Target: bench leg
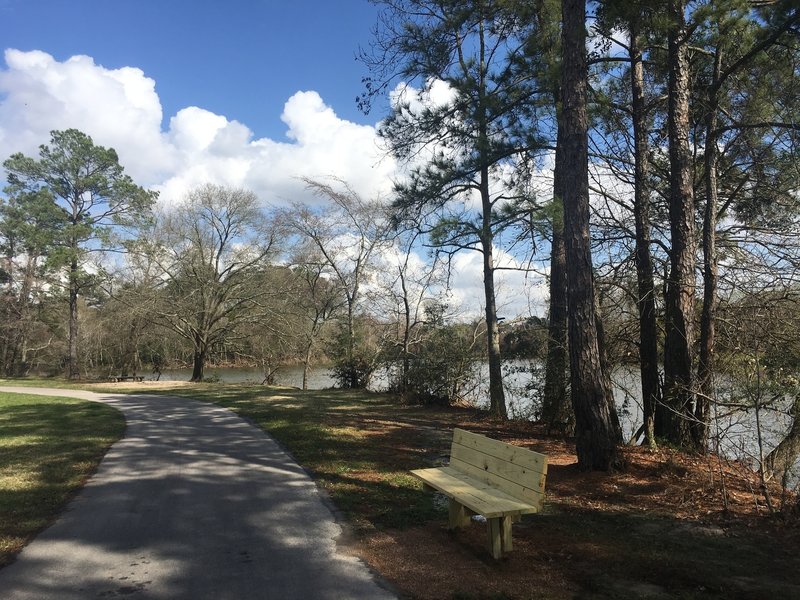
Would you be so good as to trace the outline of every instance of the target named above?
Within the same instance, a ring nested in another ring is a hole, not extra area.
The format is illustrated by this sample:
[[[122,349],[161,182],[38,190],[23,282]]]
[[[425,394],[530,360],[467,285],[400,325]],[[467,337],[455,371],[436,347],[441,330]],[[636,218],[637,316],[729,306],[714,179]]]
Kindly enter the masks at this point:
[[[489,548],[490,553],[494,559],[500,559],[502,555],[501,522],[501,518],[491,518],[487,520],[487,529]]]
[[[509,552],[513,550],[512,541],[512,527],[513,517],[503,517],[501,523],[501,528],[502,548],[503,552]]]
[[[487,520],[487,529],[489,548],[490,553],[494,559],[501,559],[504,552],[508,552],[513,549],[512,542],[512,516],[492,518]]]
[[[471,520],[466,508],[462,505],[451,498],[449,501],[449,529],[458,529],[466,527],[470,524]]]

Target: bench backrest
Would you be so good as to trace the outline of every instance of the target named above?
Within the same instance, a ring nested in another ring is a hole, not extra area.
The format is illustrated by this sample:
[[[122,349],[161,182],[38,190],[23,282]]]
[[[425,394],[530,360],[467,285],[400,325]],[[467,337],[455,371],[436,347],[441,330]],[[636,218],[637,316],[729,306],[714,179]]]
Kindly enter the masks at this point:
[[[518,499],[541,508],[543,504],[545,483],[547,470],[547,459],[545,455],[460,429],[454,429],[451,451],[450,466],[468,475],[502,491]]]

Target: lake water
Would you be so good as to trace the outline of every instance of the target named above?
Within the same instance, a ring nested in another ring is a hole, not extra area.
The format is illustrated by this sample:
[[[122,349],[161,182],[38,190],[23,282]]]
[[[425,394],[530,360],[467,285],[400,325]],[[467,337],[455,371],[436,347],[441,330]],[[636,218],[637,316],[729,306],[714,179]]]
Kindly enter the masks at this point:
[[[260,384],[264,378],[263,371],[256,368],[206,368],[205,377],[225,383],[255,383]],[[287,366],[279,369],[275,375],[276,384],[280,385],[302,387],[302,366]],[[336,382],[330,375],[327,368],[317,367],[310,370],[308,383],[309,389],[323,389],[334,387]],[[184,369],[163,369],[160,381],[187,381],[191,379],[192,369],[186,368]]]

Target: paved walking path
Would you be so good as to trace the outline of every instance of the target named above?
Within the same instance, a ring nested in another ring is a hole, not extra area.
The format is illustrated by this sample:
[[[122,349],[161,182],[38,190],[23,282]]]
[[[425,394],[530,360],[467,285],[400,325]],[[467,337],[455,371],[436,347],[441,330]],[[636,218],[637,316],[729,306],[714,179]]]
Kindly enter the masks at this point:
[[[6,600],[58,600],[106,598],[200,599],[378,599],[395,597],[377,583],[362,562],[337,552],[335,540],[341,531],[310,477],[266,434],[224,408],[178,397],[108,394],[70,390],[0,387],[0,391],[82,398],[104,402],[123,411],[128,424],[125,437],[111,448],[94,476],[58,519],[23,550],[16,561],[0,571],[0,597]]]

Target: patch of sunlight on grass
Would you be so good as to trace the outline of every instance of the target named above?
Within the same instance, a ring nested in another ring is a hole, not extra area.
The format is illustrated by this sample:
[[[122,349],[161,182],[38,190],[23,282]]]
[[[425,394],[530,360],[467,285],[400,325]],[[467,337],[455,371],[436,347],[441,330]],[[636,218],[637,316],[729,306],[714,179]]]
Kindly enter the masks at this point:
[[[73,399],[0,393],[0,526],[0,565],[8,563],[16,552],[42,528],[51,522],[96,467],[110,445],[122,437],[125,427],[124,418],[118,410],[102,404]]]

